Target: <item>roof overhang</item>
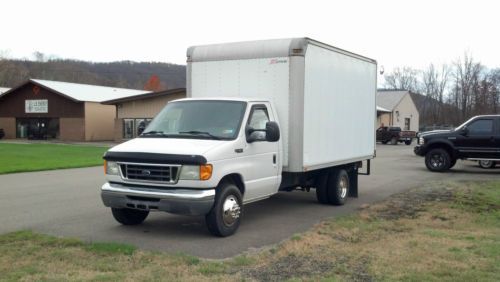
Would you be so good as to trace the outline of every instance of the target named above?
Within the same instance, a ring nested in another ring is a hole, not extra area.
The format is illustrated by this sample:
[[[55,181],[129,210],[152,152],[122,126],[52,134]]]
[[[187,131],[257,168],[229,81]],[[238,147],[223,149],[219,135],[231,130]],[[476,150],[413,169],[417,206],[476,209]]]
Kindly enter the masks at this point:
[[[173,89],[162,91],[149,93],[132,96],[116,99],[101,102],[101,104],[108,105],[115,105],[121,103],[134,101],[139,100],[152,98],[171,95],[176,94],[182,93],[186,93],[186,88],[175,88],[177,89]]]

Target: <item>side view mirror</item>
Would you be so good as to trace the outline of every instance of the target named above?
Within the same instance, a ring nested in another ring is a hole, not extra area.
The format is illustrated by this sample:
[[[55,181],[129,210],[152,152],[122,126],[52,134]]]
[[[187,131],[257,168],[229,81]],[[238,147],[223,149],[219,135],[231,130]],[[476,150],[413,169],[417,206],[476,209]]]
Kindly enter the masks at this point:
[[[280,137],[280,132],[279,127],[277,123],[273,121],[270,121],[266,123],[266,141],[271,142],[275,142],[279,141]]]
[[[266,123],[266,129],[255,129],[248,125],[245,129],[246,138],[248,143],[252,143],[256,141],[258,141],[277,142],[280,138],[280,132],[279,127],[277,123],[272,121],[270,121]]]
[[[464,136],[467,136],[469,133],[469,131],[467,127],[465,127],[461,129],[459,133]]]

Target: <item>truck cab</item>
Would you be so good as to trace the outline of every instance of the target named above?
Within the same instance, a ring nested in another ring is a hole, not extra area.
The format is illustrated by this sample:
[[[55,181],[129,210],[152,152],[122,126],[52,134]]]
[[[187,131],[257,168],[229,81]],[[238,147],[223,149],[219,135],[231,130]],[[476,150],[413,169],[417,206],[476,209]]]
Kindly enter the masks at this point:
[[[437,172],[443,172],[448,170],[453,167],[458,159],[480,161],[484,161],[492,163],[500,161],[500,115],[483,115],[473,117],[455,129],[448,131],[424,134],[419,137],[418,144],[414,150],[417,155],[421,156],[425,156],[425,162],[426,166],[430,171]]]
[[[113,214],[118,221],[124,224],[136,224],[142,222],[150,210],[155,210],[188,215],[208,215],[207,222],[214,234],[223,235],[231,233],[239,216],[242,204],[269,197],[277,192],[281,181],[281,156],[277,118],[270,101],[235,98],[227,99],[184,99],[171,102],[165,107],[138,138],[114,147],[105,154],[107,183],[102,187],[102,198],[105,205],[112,208]],[[215,209],[219,214],[209,214],[216,202],[222,206],[221,210]]]

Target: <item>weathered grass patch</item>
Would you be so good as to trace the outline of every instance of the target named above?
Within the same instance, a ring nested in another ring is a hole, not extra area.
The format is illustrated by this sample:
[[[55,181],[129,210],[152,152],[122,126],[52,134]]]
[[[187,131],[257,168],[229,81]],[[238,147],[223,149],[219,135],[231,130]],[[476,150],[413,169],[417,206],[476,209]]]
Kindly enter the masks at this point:
[[[500,227],[499,222],[500,182],[482,183],[446,183],[434,184],[392,197],[386,201],[361,210],[358,214],[324,221],[307,232],[293,235],[290,239],[258,253],[242,255],[227,260],[206,260],[185,254],[166,254],[136,250],[134,246],[112,243],[83,243],[79,240],[59,238],[23,231],[0,235],[0,280],[12,281],[23,280],[60,280],[109,281],[125,280],[214,281],[254,280],[261,281],[300,281],[304,280],[323,281],[368,281],[372,280],[397,281],[500,281]]]

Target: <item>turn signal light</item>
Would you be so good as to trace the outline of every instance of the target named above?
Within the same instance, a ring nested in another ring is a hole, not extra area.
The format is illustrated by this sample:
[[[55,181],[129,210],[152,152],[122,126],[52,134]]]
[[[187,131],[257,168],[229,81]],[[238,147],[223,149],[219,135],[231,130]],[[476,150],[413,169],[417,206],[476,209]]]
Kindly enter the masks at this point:
[[[204,165],[200,165],[200,180],[208,180],[211,178],[212,174],[213,168],[211,164],[208,164]]]
[[[106,176],[107,168],[107,162],[108,161],[104,160],[104,173]]]

